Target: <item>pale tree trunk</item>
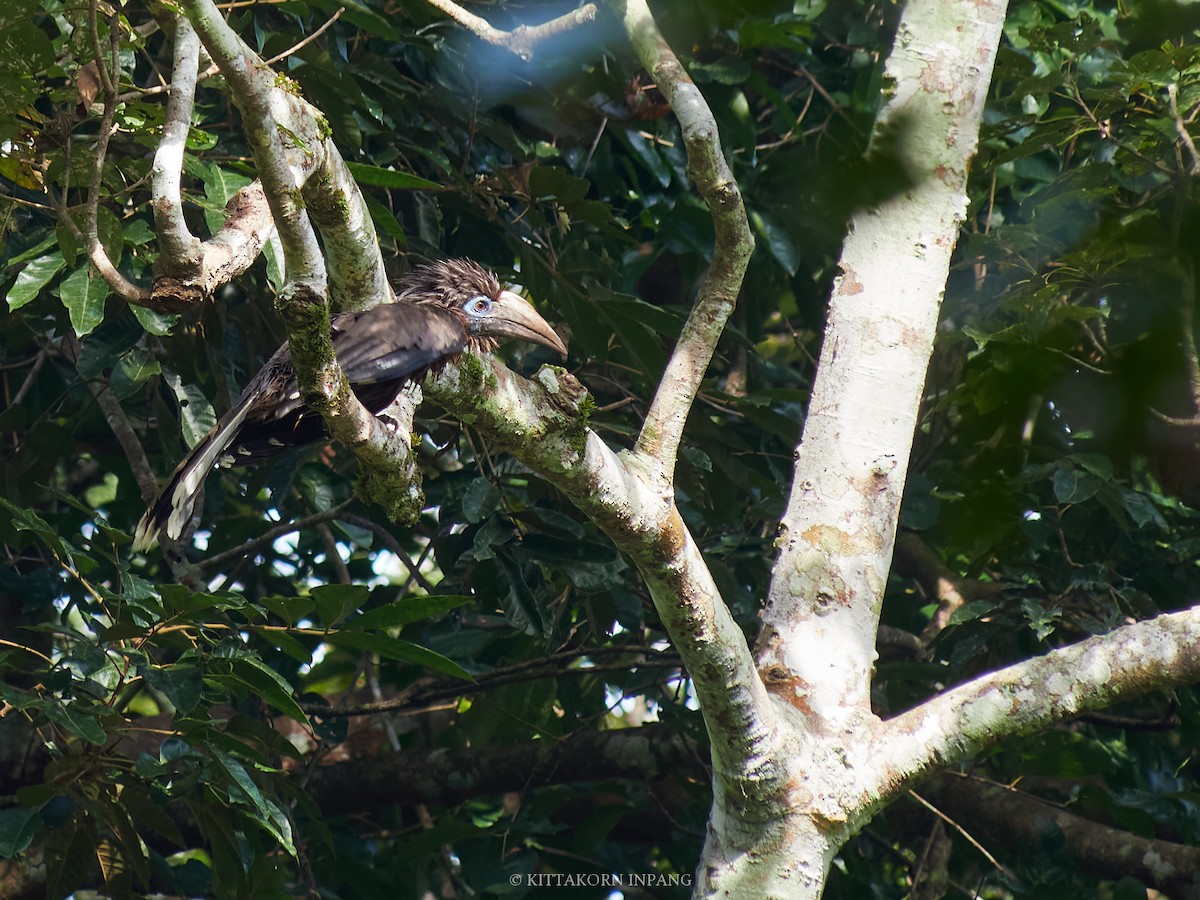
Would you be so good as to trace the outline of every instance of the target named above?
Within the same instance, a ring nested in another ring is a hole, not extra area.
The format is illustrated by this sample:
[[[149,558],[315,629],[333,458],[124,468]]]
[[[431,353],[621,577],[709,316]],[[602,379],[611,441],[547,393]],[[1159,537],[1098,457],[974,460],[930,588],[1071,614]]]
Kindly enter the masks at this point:
[[[700,868],[702,896],[819,897],[833,856],[881,802],[872,735],[879,727],[869,699],[877,627],[918,411],[951,255],[967,206],[965,187],[1005,13],[1005,0],[966,4],[952,0],[912,0],[905,7],[885,73],[892,90],[878,118],[872,143],[898,154],[875,163],[903,167],[909,187],[854,216],[829,307],[829,319],[779,540],[780,549],[756,654],[760,674],[793,730],[787,741],[793,751],[780,761],[789,774],[784,815],[761,824],[724,814],[733,802],[718,781],[714,814]]]

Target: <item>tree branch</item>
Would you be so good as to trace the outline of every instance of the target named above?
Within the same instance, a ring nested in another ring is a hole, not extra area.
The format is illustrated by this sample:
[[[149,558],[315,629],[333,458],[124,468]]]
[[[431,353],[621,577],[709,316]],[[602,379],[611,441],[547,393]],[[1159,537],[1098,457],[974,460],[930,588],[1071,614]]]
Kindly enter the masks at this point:
[[[324,717],[346,717],[415,710],[438,703],[480,693],[505,685],[566,676],[585,676],[610,672],[628,672],[642,668],[679,670],[682,662],[675,654],[635,647],[621,647],[622,655],[636,658],[614,662],[593,662],[587,666],[571,667],[569,663],[578,661],[582,656],[597,655],[584,652],[556,655],[498,668],[476,675],[473,683],[444,679],[419,682],[402,691],[399,696],[351,706],[337,707],[312,703],[299,704],[306,712]]]
[[[943,774],[921,788],[923,793],[939,805],[946,808],[976,836],[986,839],[994,850],[997,843],[1016,849],[1027,847],[1038,838],[1060,832],[1067,855],[1075,866],[1096,876],[1116,880],[1128,875],[1171,897],[1188,898],[1200,897],[1200,849],[1163,840],[1150,839],[1098,823],[1045,803],[1026,793],[996,785],[989,785],[963,775]]]
[[[386,527],[365,517],[347,514],[341,517],[343,521],[356,527],[366,529],[376,536],[392,554],[396,556],[409,572],[409,578],[401,589],[401,593],[407,590],[408,585],[415,581],[421,589],[429,593],[433,593],[434,587],[422,574],[418,566],[412,560],[396,538]]]
[[[1151,691],[1165,689],[1200,680],[1200,606],[1179,612],[1163,615],[997,670],[939,695],[879,725],[873,743],[878,769],[876,777],[883,796],[888,798],[930,770],[964,760],[1014,735],[1026,734],[1084,712],[1100,709]]]
[[[929,599],[937,602],[937,609],[921,633],[921,640],[926,647],[948,624],[954,612],[970,600],[994,595],[1005,589],[1002,583],[980,581],[960,576],[946,565],[937,554],[916,533],[905,531],[897,535],[893,567],[897,573],[915,579]]]
[[[230,549],[207,557],[199,563],[200,568],[206,570],[215,570],[232,561],[243,559],[262,547],[270,545],[282,536],[302,531],[310,527],[341,517],[342,513],[351,505],[352,501],[348,500],[332,508],[312,514],[306,517],[277,525],[253,539]]]
[[[522,25],[510,32],[496,29],[484,19],[469,12],[451,0],[427,0],[430,4],[488,43],[508,50],[525,61],[532,59],[534,47],[541,41],[593,21],[596,15],[595,3],[587,3],[568,13],[536,26]]]
[[[426,396],[472,424],[566,494],[578,508],[604,530],[635,563],[646,582],[662,622],[693,681],[713,746],[714,774],[738,802],[748,808],[763,801],[768,809],[784,803],[786,782],[776,761],[781,758],[782,730],[737,623],[733,619],[670,496],[656,486],[660,483],[637,454],[615,454],[586,424],[593,400],[572,375],[560,369],[544,367],[528,382],[493,360],[468,354],[423,385]]]
[[[142,500],[149,504],[157,496],[158,486],[149,460],[132,424],[125,412],[117,396],[112,392],[109,379],[85,378],[85,383],[103,414],[106,421],[120,445],[137,483]],[[195,571],[180,551],[177,543],[163,538],[164,558],[177,582],[184,584],[196,583]],[[73,333],[68,332],[64,337],[62,351],[64,358],[77,368],[81,353],[81,345]]]
[[[660,779],[695,759],[699,750],[691,741],[666,726],[656,725],[605,732],[581,731],[556,744],[548,741],[520,746],[480,747],[458,750],[441,748],[425,753],[355,759],[349,763],[316,768],[310,785],[315,801],[326,815],[346,814],[393,804],[427,803],[450,806],[483,795],[577,781],[583,772],[590,781],[626,777],[642,783]]]
[[[164,115],[163,136],[155,153],[151,171],[152,209],[161,252],[172,265],[194,270],[200,265],[201,243],[191,232],[184,217],[181,190],[181,177],[197,82],[200,48],[200,41],[188,18],[176,14],[171,90]]]
[[[713,216],[715,238],[711,263],[660,383],[638,438],[635,451],[651,460],[665,484],[672,483],[677,451],[690,409],[725,325],[735,305],[754,245],[740,190],[723,154],[717,123],[706,101],[662,36],[644,0],[623,0],[614,4],[638,56],[673,109],[681,129],[687,154],[687,172]]]
[[[84,247],[92,265],[113,291],[130,302],[146,306],[150,298],[150,291],[129,281],[117,269],[99,240],[98,229],[98,216],[100,193],[110,138],[114,132],[114,120],[119,101],[117,89],[120,70],[120,32],[117,16],[113,15],[109,23],[109,60],[106,62],[98,31],[97,0],[91,0],[88,6],[89,32],[99,78],[104,95],[104,104],[98,129],[92,170],[84,204],[82,229],[75,223],[66,208],[67,190],[63,191],[57,210],[59,220]]]
[[[203,242],[191,234],[184,217],[180,180],[198,75],[200,42],[189,20],[180,14],[176,20],[171,92],[166,111],[163,138],[155,154],[152,172],[152,209],[162,252],[157,262],[152,302],[162,311],[181,311],[211,295],[216,288],[241,274],[253,264],[274,229],[274,222],[259,179],[239,190],[227,203],[225,221],[215,235]],[[295,153],[291,164],[298,164]]]
[[[184,0],[182,6],[229,85],[233,99],[242,111],[246,136],[253,150],[256,165],[283,246],[285,258],[285,284],[282,293],[284,301],[302,295],[302,303],[319,305],[326,292],[327,277],[320,247],[299,195],[299,180],[290,168],[279,126],[302,117],[289,115],[288,104],[277,87],[275,75],[226,23],[211,0]],[[304,140],[304,135],[296,134],[295,140]]]
[[[383,506],[390,518],[408,520],[420,512],[423,500],[408,430],[391,430],[367,411],[353,394],[333,352],[329,323],[328,283],[332,282],[336,308],[361,309],[390,297],[375,233],[363,199],[329,136],[322,116],[292,93],[279,87],[279,79],[227,25],[211,0],[182,0],[184,8],[216,64],[220,67],[240,108],[267,201],[284,248],[285,282],[276,304],[287,331],[291,358],[306,404],[321,413],[332,437],[353,451],[363,469],[359,494]],[[281,136],[285,124],[294,150],[312,162],[305,171],[317,175],[302,195]],[[322,226],[333,272],[331,280],[305,206]]]

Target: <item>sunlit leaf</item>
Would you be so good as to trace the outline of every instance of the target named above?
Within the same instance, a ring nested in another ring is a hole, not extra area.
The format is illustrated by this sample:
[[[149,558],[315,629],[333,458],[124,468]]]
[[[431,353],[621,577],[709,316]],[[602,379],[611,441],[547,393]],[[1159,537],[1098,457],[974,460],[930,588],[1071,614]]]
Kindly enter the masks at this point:
[[[58,286],[59,295],[68,312],[73,329],[78,337],[85,336],[98,326],[103,319],[105,301],[110,292],[108,285],[90,266],[84,266],[71,274]]]
[[[43,288],[65,265],[62,254],[56,251],[29,262],[20,272],[14,284],[7,293],[7,300],[10,311],[15,311],[36,298]]]
[[[169,370],[163,370],[164,379],[176,396],[179,406],[180,423],[185,441],[189,447],[193,446],[216,424],[216,417],[211,404],[198,386],[184,383],[178,374]]]

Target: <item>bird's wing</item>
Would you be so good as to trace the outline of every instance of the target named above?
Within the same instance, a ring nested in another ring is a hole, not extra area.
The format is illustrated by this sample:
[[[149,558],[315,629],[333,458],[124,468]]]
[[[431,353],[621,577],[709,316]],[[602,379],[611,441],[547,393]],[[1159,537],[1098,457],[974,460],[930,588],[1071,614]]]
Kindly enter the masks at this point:
[[[353,385],[393,381],[422,373],[435,363],[456,355],[465,348],[467,340],[466,328],[452,312],[432,305],[398,302],[335,317],[332,324],[334,350],[348,381]]]
[[[466,346],[466,329],[452,313],[437,307],[406,302],[379,305],[366,311],[334,315],[331,325],[333,347],[342,370],[360,398],[374,413],[391,403],[402,381],[458,354]],[[319,416],[307,408],[301,399],[286,343],[258,376],[263,400],[249,413],[247,425],[287,421],[300,428],[299,420],[310,418],[319,423]],[[303,438],[298,434],[288,441],[288,446],[317,439],[324,429],[302,428]],[[361,389],[378,383],[382,390]]]
[[[139,523],[134,548],[145,551],[163,529],[171,539],[179,539],[193,515],[207,473],[215,465],[241,464],[273,456],[282,449],[315,441],[325,434],[323,419],[303,405],[286,343],[247,385],[239,401],[193,449],[175,471],[169,483]],[[337,316],[332,321],[333,346],[343,371],[363,403],[375,413],[388,406],[406,381],[454,357],[467,346],[466,326],[449,310],[435,306],[402,302]]]

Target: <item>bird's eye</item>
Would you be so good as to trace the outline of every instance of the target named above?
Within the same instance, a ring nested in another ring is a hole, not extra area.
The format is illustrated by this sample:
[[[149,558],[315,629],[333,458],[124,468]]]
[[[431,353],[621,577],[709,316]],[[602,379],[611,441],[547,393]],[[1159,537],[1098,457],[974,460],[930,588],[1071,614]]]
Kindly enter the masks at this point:
[[[492,306],[493,302],[488,296],[478,295],[469,300],[465,306],[467,312],[474,315],[482,315],[488,313]]]

